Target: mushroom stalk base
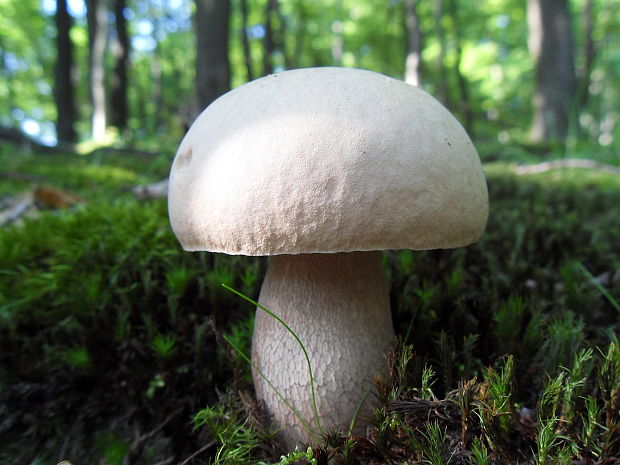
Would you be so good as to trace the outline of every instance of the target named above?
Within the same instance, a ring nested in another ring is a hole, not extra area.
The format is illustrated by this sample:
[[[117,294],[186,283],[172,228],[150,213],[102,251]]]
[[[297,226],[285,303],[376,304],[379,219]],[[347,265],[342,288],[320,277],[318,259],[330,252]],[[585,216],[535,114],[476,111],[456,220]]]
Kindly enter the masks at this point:
[[[376,397],[372,391],[371,378],[385,372],[385,354],[394,336],[389,305],[388,289],[384,276],[379,252],[354,252],[350,253],[285,255],[272,256],[258,302],[283,320],[299,338],[307,350],[312,368],[317,408],[322,432],[334,428],[347,432],[358,405],[363,401],[354,432],[361,433],[365,424],[364,418],[375,407]],[[299,343],[278,321],[261,309],[257,309],[252,347],[252,356],[255,367],[253,377],[258,399],[263,401],[267,411],[280,429],[281,440],[288,447],[317,440],[320,436],[314,411],[308,365]],[[293,406],[313,431],[309,433],[299,419],[279,397],[274,388]]]

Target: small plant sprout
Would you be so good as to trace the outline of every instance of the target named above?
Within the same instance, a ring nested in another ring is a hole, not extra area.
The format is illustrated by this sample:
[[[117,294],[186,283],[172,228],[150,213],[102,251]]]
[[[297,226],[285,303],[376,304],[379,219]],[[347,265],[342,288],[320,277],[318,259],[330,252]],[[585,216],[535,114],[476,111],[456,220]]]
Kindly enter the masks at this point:
[[[618,337],[614,336],[608,348],[607,352],[603,354],[603,363],[599,371],[598,378],[598,384],[604,404],[605,416],[605,426],[610,433],[620,428],[618,425],[620,422],[620,391],[620,347]]]
[[[597,437],[603,429],[599,423],[602,409],[597,403],[596,399],[589,395],[585,400],[585,405],[586,411],[582,419],[582,438],[583,448],[596,457],[599,457],[601,453],[601,447],[598,442]]]
[[[420,395],[421,399],[432,400],[437,400],[437,398],[433,392],[432,387],[436,380],[435,377],[435,373],[433,369],[430,365],[425,365],[422,372]]]
[[[434,249],[462,247],[477,241],[485,229],[488,213],[487,187],[478,154],[462,126],[437,100],[418,88],[380,74],[362,70],[328,67],[293,70],[268,76],[238,87],[215,101],[197,118],[179,147],[171,169],[168,202],[171,227],[183,247],[190,251],[206,250],[236,255],[271,256],[258,301],[252,345],[253,377],[257,396],[281,430],[281,439],[288,448],[311,440],[303,424],[346,430],[373,378],[386,372],[385,355],[394,338],[389,303],[389,287],[384,275],[380,251],[392,249]],[[364,431],[364,419],[374,407],[376,396],[369,395],[360,412],[354,434]],[[278,319],[261,310],[268,307]],[[284,397],[299,415],[281,401]],[[316,403],[313,399],[312,381],[316,392]]]
[[[472,443],[472,455],[471,455],[468,463],[471,465],[489,465],[489,455],[488,451],[486,447],[480,438],[476,437]]]
[[[492,449],[507,443],[510,430],[511,419],[513,415],[512,394],[514,370],[514,361],[512,356],[507,356],[499,372],[489,368],[484,375],[483,381],[479,389],[479,394],[474,413],[479,419],[480,427],[484,437]]]
[[[476,377],[467,381],[460,381],[457,390],[457,401],[461,415],[461,442],[465,448],[468,443],[468,433],[470,421],[470,417],[472,413],[474,400],[476,392]]]
[[[151,343],[151,347],[157,357],[162,360],[166,360],[170,358],[174,353],[176,348],[175,346],[176,342],[174,335],[170,334],[166,334],[156,333]]]
[[[160,373],[157,373],[150,382],[147,390],[146,395],[149,399],[154,397],[157,390],[165,387],[166,383],[163,377]]]
[[[558,432],[558,423],[559,419],[555,417],[550,417],[539,421],[538,431],[536,441],[537,449],[535,457],[535,461],[536,465],[544,465],[549,464],[554,452],[560,456],[568,455],[568,446],[562,443],[566,442],[570,439]],[[554,461],[553,463],[558,463]]]
[[[248,465],[256,463],[252,458],[252,451],[260,446],[260,439],[258,433],[245,421],[240,420],[235,413],[228,411],[224,406],[220,405],[214,407],[210,407],[200,410],[194,417],[193,421],[195,428],[206,426],[213,434],[217,447],[213,463],[224,465]]]
[[[451,456],[447,454],[446,434],[446,430],[440,426],[438,422],[434,421],[435,422],[426,423],[422,434],[424,438],[425,446],[423,449],[423,453],[425,460],[422,462],[430,465],[445,465],[450,462]]]
[[[268,464],[260,461],[258,465],[294,465],[299,464],[303,460],[310,465],[317,465],[317,461],[314,455],[312,448],[308,446],[305,451],[302,451],[297,448],[287,454],[280,457],[280,461],[276,463]]]

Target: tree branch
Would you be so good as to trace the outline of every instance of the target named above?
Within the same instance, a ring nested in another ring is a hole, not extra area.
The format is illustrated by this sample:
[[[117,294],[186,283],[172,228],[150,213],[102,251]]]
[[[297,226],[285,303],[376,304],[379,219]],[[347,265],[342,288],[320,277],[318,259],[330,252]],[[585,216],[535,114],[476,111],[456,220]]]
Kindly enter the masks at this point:
[[[618,167],[588,159],[567,158],[565,159],[555,160],[532,165],[524,165],[518,166],[514,169],[518,175],[537,174],[555,169],[568,168],[574,168],[589,169],[613,175],[620,175],[620,167]]]

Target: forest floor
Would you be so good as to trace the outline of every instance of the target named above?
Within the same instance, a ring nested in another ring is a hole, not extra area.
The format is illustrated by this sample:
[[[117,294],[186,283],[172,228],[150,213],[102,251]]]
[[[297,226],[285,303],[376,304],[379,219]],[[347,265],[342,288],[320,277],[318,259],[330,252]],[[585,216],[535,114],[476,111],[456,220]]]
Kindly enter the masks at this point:
[[[384,252],[384,265],[391,284],[390,296],[397,339],[389,358],[389,375],[376,383],[380,403],[365,437],[352,437],[333,431],[322,442],[299,452],[281,451],[254,398],[249,367],[227,340],[248,354],[253,321],[251,306],[222,287],[223,283],[256,298],[266,265],[265,259],[182,251],[169,227],[165,199],[136,199],[132,192],[134,186],[153,183],[167,176],[172,156],[29,154],[7,144],[0,147],[0,213],[27,199],[25,210],[0,217],[0,290],[0,465],[57,463],[126,465],[291,463],[490,464],[620,464],[620,175],[610,170],[554,166],[531,174],[493,152],[483,153],[490,197],[490,215],[486,233],[477,244],[457,250]],[[549,161],[539,156],[526,155],[528,163]]]

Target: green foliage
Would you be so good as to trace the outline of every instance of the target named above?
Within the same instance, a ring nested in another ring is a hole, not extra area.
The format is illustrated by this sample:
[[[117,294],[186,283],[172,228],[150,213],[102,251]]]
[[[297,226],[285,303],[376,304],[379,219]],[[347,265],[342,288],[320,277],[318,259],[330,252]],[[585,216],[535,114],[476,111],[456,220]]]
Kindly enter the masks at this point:
[[[535,458],[536,465],[546,465],[552,463],[566,463],[567,457],[570,462],[568,446],[566,445],[561,446],[562,442],[567,442],[568,438],[558,433],[558,419],[551,417],[540,421],[540,423],[536,441],[537,447]],[[557,458],[553,459],[552,454]]]
[[[151,346],[157,357],[163,360],[169,359],[174,353],[176,341],[174,335],[170,334],[156,334],[154,338],[151,343]]]
[[[70,368],[85,370],[91,366],[91,362],[90,355],[86,347],[75,347],[63,350],[60,354],[62,361]],[[47,346],[48,353],[52,354],[54,353],[53,349],[52,349]],[[51,361],[47,363],[52,363]]]
[[[104,432],[99,434],[94,443],[94,449],[100,453],[104,462],[105,463],[111,465],[123,465],[123,460],[129,448],[127,442],[113,433],[111,432]]]
[[[470,459],[469,464],[474,465],[489,465],[489,453],[486,447],[483,443],[479,438],[474,438],[472,445],[472,455]]]
[[[512,356],[508,356],[505,360],[499,371],[489,368],[484,375],[484,379],[482,383],[475,413],[480,419],[481,430],[487,442],[492,447],[496,445],[501,446],[507,443],[514,414],[513,403],[513,391],[514,365]]]
[[[254,449],[260,447],[259,435],[245,422],[234,416],[235,415],[221,405],[200,410],[194,417],[193,421],[195,428],[205,427],[210,431],[217,443],[217,451],[214,458],[214,464],[219,465],[233,465],[254,464],[256,462],[252,454]]]
[[[432,367],[428,366],[425,366],[422,373],[422,379],[421,383],[420,396],[424,399],[431,400],[435,400],[436,397],[432,390],[432,387],[436,380],[435,377],[435,373]]]
[[[583,171],[558,171],[517,177],[507,163],[486,164],[492,209],[487,232],[478,244],[458,250],[385,253],[384,263],[391,277],[393,320],[402,344],[395,352],[387,384],[378,383],[382,401],[366,438],[335,431],[330,443],[313,445],[311,456],[307,452],[272,453],[273,436],[262,430],[253,409],[222,399],[221,392],[238,389],[248,399],[249,368],[227,348],[226,339],[248,358],[254,310],[221,287],[222,281],[250,296],[257,296],[264,268],[262,259],[182,252],[169,228],[164,200],[136,201],[128,191],[133,184],[153,181],[165,174],[164,163],[119,156],[97,157],[16,155],[3,151],[0,160],[12,172],[38,174],[87,200],[71,209],[49,211],[0,230],[0,409],[12,406],[0,422],[0,463],[51,461],[68,436],[75,445],[74,456],[84,463],[121,462],[133,443],[124,439],[153,434],[133,455],[150,464],[168,459],[176,447],[178,463],[215,440],[195,461],[290,463],[297,459],[312,463],[330,455],[336,463],[425,461],[429,463],[501,464],[517,456],[531,463],[567,463],[580,457],[603,462],[619,455],[620,351],[617,339],[619,282],[597,278],[620,265],[620,219],[616,213],[620,179]],[[31,188],[29,182],[9,179],[0,181],[0,196]],[[213,406],[193,433],[186,420],[205,405]],[[110,447],[86,447],[109,438]],[[24,440],[36,446],[23,447]]]
[[[500,305],[497,311],[493,316],[495,336],[499,353],[517,353],[518,347],[522,330],[523,321],[525,310],[525,302],[522,298],[514,297],[510,297],[508,301]]]
[[[2,12],[0,19],[0,83],[0,124],[11,127],[14,120],[20,121],[26,118],[37,120],[52,120],[55,116],[52,95],[51,70],[55,53],[51,46],[53,35],[48,17],[40,14],[40,1],[28,0],[17,2],[9,0],[1,0],[0,5]],[[20,110],[15,114],[11,114],[13,109]]]
[[[595,457],[600,457],[602,449],[599,439],[601,426],[598,422],[601,415],[601,409],[598,405],[597,401],[593,396],[588,396],[585,400],[586,411],[582,419],[583,426],[582,427],[581,436],[584,450],[588,451]]]
[[[309,445],[306,451],[300,451],[296,449],[280,457],[280,461],[276,463],[271,464],[267,464],[264,462],[259,462],[259,465],[294,465],[302,462],[302,460],[306,462],[310,465],[317,465],[317,461],[313,456],[313,450]]]
[[[534,84],[534,61],[524,39],[528,34],[526,7],[507,0],[485,0],[478,2],[446,2],[440,12],[434,2],[418,2],[417,6],[422,42],[422,66],[423,86],[438,96],[484,144],[495,148],[489,157],[527,161],[532,155],[524,148],[517,153],[510,145],[525,142],[530,121]],[[331,0],[320,2],[280,0],[278,14],[268,13],[268,0],[247,0],[247,17],[244,25],[241,0],[233,0],[231,10],[228,58],[231,64],[231,86],[236,87],[269,71],[265,64],[271,62],[275,71],[314,66],[341,66],[365,68],[397,77],[404,75],[407,37],[404,0],[394,0],[378,4],[369,0]],[[182,116],[193,101],[194,86],[192,70],[195,64],[195,34],[191,27],[192,1],[183,0],[171,5],[163,2],[138,2],[127,6],[126,17],[132,42],[130,78],[128,86],[129,121],[127,130],[114,138],[155,150],[162,150],[162,143],[174,145],[183,134]],[[42,125],[41,134],[51,136],[56,113],[52,94],[55,56],[53,2],[3,0],[0,4],[3,13],[0,24],[0,123],[6,126],[21,126],[29,119]],[[617,45],[620,30],[618,13],[609,2],[594,1],[592,40],[595,45],[593,62],[588,70],[585,0],[575,0],[571,5],[575,43],[574,54],[581,96],[575,101],[568,147],[580,156],[589,156],[594,147],[603,161],[618,164],[619,127],[617,120],[618,94],[614,89],[620,73],[620,56]],[[77,106],[79,115],[78,130],[83,140],[88,138],[90,108],[87,76],[88,72],[88,32],[84,15],[74,13],[74,25],[70,33],[74,46]],[[265,52],[265,35],[268,19],[272,24],[276,51],[270,57]],[[105,67],[107,73],[112,73],[115,64],[113,47],[109,46]],[[243,37],[248,40],[249,56],[244,56]]]
[[[214,341],[215,333],[207,318],[211,297],[206,290],[196,291],[211,265],[205,254],[183,254],[169,227],[165,200],[137,201],[129,190],[136,183],[153,181],[161,176],[160,168],[145,165],[145,160],[116,156],[105,157],[9,155],[0,153],[0,163],[18,173],[38,174],[54,182],[54,187],[78,193],[86,202],[70,209],[41,211],[36,218],[25,219],[20,224],[0,229],[0,404],[10,401],[21,415],[4,417],[12,426],[7,432],[0,423],[0,463],[29,462],[37,454],[50,460],[69,435],[75,444],[67,449],[91,463],[109,455],[103,448],[87,448],[101,431],[113,431],[121,435],[143,434],[152,422],[163,422],[175,409],[191,409],[197,402],[214,402],[218,384],[231,377],[231,370]],[[153,444],[140,453],[161,458],[169,442],[161,430],[152,436]],[[0,182],[0,194],[15,193],[30,187],[21,180]],[[12,448],[17,438],[32,440],[36,446]],[[194,401],[170,393],[194,391]],[[46,408],[34,407],[29,399],[47,402]],[[121,463],[127,448],[118,453],[122,459],[105,463]],[[194,439],[183,446],[189,455]],[[232,316],[238,313],[234,306],[225,310]],[[92,419],[84,420],[82,411]]]
[[[585,326],[582,321],[572,313],[564,313],[552,321],[548,328],[547,337],[541,346],[538,356],[538,360],[542,368],[542,372],[546,373],[550,376],[554,376],[561,366],[570,366],[573,362],[573,357],[581,347],[584,337],[583,331]]]
[[[235,352],[240,362],[243,362],[243,366],[248,368],[246,371],[246,377],[249,382],[251,379],[251,375],[249,367],[244,361],[251,358],[250,349],[255,317],[253,313],[248,313],[246,317],[237,322],[233,323],[230,328],[228,333],[226,334],[226,338],[237,351]],[[241,353],[246,356],[242,358]]]
[[[438,422],[430,422],[425,425],[425,430],[422,434],[424,439],[423,455],[425,460],[422,462],[431,465],[445,465],[449,463],[450,459],[446,442],[446,433],[445,429],[442,429]]]

